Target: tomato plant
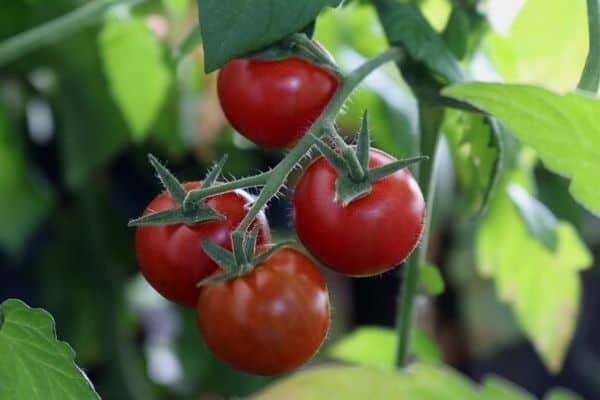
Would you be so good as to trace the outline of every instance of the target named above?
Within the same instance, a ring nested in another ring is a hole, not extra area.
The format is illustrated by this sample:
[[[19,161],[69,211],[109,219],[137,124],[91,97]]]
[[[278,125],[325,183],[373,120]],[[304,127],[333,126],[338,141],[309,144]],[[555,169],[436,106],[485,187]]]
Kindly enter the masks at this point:
[[[228,62],[220,71],[218,81],[218,91],[220,103],[229,122],[243,135],[256,144],[272,148],[285,148],[294,145],[323,111],[331,99],[338,85],[338,80],[332,72],[322,67],[314,65],[303,59],[292,57],[280,60],[268,60],[238,59]]]
[[[373,183],[372,191],[344,207],[341,203],[335,201],[336,181],[338,173],[324,157],[320,157],[308,166],[299,181],[293,196],[293,221],[299,239],[316,258],[327,266],[338,272],[353,276],[369,276],[384,272],[399,264],[410,254],[417,244],[422,233],[425,214],[425,203],[418,185],[410,172],[405,168]],[[369,167],[378,167],[396,160],[382,151],[371,150],[369,158]]]
[[[280,374],[297,367],[312,357],[325,339],[329,327],[330,307],[326,283],[320,272],[309,258],[292,248],[285,247],[280,249],[248,273],[233,279],[203,288],[197,301],[197,321],[200,332],[209,349],[220,359],[231,366],[246,372],[264,375]]]
[[[199,290],[196,286],[197,283],[211,274],[218,268],[217,264],[209,258],[199,244],[201,239],[206,238],[226,248],[231,248],[230,234],[247,213],[247,208],[253,197],[243,191],[234,191],[207,198],[206,203],[224,216],[224,220],[212,221],[195,225],[180,224],[152,226],[141,226],[136,229],[135,242],[136,257],[141,270],[148,282],[161,294],[166,298],[179,304],[195,308]],[[174,208],[176,204],[169,192],[163,192],[149,203],[144,213],[146,215]],[[261,225],[258,239],[259,243],[266,243],[269,239],[269,228],[263,213],[257,216],[255,223]],[[185,191],[201,188],[201,182],[189,182],[184,184]]]

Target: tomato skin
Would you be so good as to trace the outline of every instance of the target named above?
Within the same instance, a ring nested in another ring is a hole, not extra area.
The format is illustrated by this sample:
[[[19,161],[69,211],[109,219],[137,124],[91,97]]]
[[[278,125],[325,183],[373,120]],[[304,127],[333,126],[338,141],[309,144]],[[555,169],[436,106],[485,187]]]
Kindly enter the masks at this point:
[[[404,169],[373,183],[372,190],[367,196],[357,199],[345,207],[334,201],[337,172],[326,159],[320,157],[307,167],[296,188],[293,199],[293,220],[299,239],[314,256],[326,266],[336,271],[347,275],[359,277],[376,275],[386,271],[401,263],[415,248],[422,233],[425,214],[425,204],[420,188],[408,169]],[[370,153],[369,166],[372,168],[390,163],[396,159],[380,150],[371,149]]]
[[[218,79],[218,93],[221,105],[228,120],[239,133],[260,146],[272,148],[286,148],[294,145],[323,111],[333,96],[339,84],[335,73],[299,58],[292,57],[280,60],[264,60],[238,59],[230,61],[221,69]]]
[[[197,302],[197,321],[199,330],[208,348],[221,360],[232,367],[250,373],[262,375],[276,375],[297,367],[312,357],[323,342],[328,330],[330,313],[328,293],[323,276],[308,257],[292,248],[282,248],[248,274],[219,284],[203,287]]]
[[[195,308],[199,291],[196,284],[217,270],[217,264],[205,254],[200,244],[201,239],[206,238],[223,247],[231,249],[230,235],[247,213],[247,205],[253,199],[248,193],[241,191],[234,191],[210,197],[205,201],[218,212],[225,216],[225,220],[204,222],[193,226],[182,224],[137,227],[135,238],[135,250],[138,264],[147,281],[164,297],[178,304]],[[153,199],[144,211],[144,215],[176,207],[176,203],[168,192],[163,192]],[[257,243],[265,243],[269,241],[270,235],[269,227],[264,214],[260,213],[255,222],[261,225]],[[201,187],[201,182],[190,182],[183,185],[186,192]]]

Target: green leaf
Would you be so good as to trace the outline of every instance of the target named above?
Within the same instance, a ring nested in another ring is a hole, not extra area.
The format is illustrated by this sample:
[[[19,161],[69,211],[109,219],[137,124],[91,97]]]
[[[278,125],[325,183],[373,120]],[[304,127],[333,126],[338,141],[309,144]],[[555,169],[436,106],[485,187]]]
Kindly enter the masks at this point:
[[[315,19],[322,9],[328,6],[337,6],[342,0],[308,0],[293,2],[286,0],[257,1],[241,0],[198,0],[199,15],[205,53],[205,69],[207,73],[216,70],[230,60],[258,50],[276,42],[293,33],[300,31]]]
[[[516,184],[510,184],[507,189],[509,195],[518,212],[526,226],[530,235],[538,240],[549,250],[553,252],[557,246],[557,231],[558,222],[556,218],[548,208],[520,186]]]
[[[375,3],[378,8],[382,22],[385,27],[390,43],[406,48],[412,58],[422,62],[432,71],[438,73],[450,82],[458,82],[463,81],[465,77],[461,68],[453,53],[446,45],[442,38],[430,25],[415,5],[393,0],[383,0]]]
[[[108,19],[99,37],[99,43],[103,58],[105,72],[109,80],[109,84],[114,97],[125,117],[132,132],[133,140],[140,141],[145,139],[154,120],[167,94],[170,83],[170,72],[163,60],[161,47],[152,32],[141,19],[122,20],[116,19]]]
[[[479,115],[455,110],[447,110],[443,130],[447,138],[458,181],[463,189],[463,201],[462,208],[467,215],[481,214],[485,209],[489,198],[495,187],[500,169],[502,148],[498,132],[493,122]]]
[[[585,62],[588,38],[587,37],[586,1],[558,0],[527,0],[507,33],[489,35],[484,47],[494,66],[505,80],[515,82],[536,83],[562,90],[571,90],[576,87]]]
[[[12,130],[4,112],[4,109],[0,103],[0,221],[0,247],[13,255],[20,253],[33,232],[50,212],[53,205],[53,195],[49,186],[38,176],[31,171],[26,158],[25,149],[18,135]]]
[[[520,399],[529,400],[533,400],[536,398],[523,389],[504,379],[496,376],[487,376],[482,383],[481,397],[486,399],[503,400]]]
[[[396,332],[391,328],[371,326],[364,326],[358,328],[349,334],[339,340],[330,347],[328,355],[335,359],[366,366],[370,366],[387,369],[393,369],[396,354],[397,338]],[[433,338],[426,332],[419,328],[415,328],[413,332],[413,337],[411,343],[411,350],[417,359],[424,361],[441,361],[441,350]]]
[[[57,340],[52,316],[42,309],[32,309],[19,300],[9,299],[0,305],[5,320],[0,329],[0,394],[0,398],[15,400],[73,400],[100,399],[91,383],[74,362],[75,353],[68,344]]]
[[[425,264],[420,267],[419,272],[419,280],[420,284],[423,288],[427,294],[434,296],[439,295],[444,292],[445,288],[445,284],[443,279],[437,267],[429,264]]]
[[[443,37],[447,45],[458,59],[463,59],[467,52],[470,27],[470,24],[468,16],[464,10],[459,6],[452,7],[453,8],[443,33]]]
[[[558,246],[555,252],[549,251],[541,242],[530,235],[526,226],[506,192],[508,185],[516,182],[529,190],[532,184],[528,169],[519,169],[506,174],[501,180],[498,191],[492,202],[488,213],[479,228],[476,244],[479,274],[494,279],[498,297],[511,305],[520,326],[550,371],[555,372],[560,370],[567,350],[573,336],[578,317],[581,289],[579,272],[590,266],[592,259],[588,250],[578,236],[573,226],[563,221],[559,222],[557,230],[558,238]]]
[[[580,94],[570,94],[560,95],[544,89],[531,86],[488,83],[471,83],[446,88],[444,94],[470,103],[492,114],[509,127],[518,139],[535,149],[548,169],[571,179],[570,191],[577,200],[593,212],[600,215],[600,175],[600,126],[597,122],[597,117],[600,113],[600,100]]]
[[[164,7],[170,12],[179,17],[183,17],[190,6],[192,0],[162,0]]]
[[[496,393],[486,393],[463,376],[448,367],[424,363],[415,363],[404,371],[394,370],[388,370],[370,367],[322,367],[296,373],[269,386],[264,390],[250,399],[257,400],[273,400],[277,399],[296,400],[319,400],[342,399],[346,400],[383,399],[407,399],[430,400],[448,399],[473,400],[530,400],[532,396],[516,391],[499,397]]]
[[[577,394],[567,389],[563,388],[554,388],[544,395],[544,400],[583,400],[583,398]]]

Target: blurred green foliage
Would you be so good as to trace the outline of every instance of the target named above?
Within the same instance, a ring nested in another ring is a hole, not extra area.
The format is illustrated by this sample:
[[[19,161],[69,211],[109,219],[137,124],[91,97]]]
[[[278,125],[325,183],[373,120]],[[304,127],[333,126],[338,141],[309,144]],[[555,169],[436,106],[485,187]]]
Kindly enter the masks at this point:
[[[132,232],[125,227],[127,219],[137,214],[159,188],[145,160],[149,151],[168,161],[184,180],[197,179],[208,165],[223,153],[230,153],[225,175],[244,176],[273,165],[282,154],[260,149],[246,142],[228,126],[217,104],[214,74],[205,75],[203,53],[197,46],[179,54],[198,17],[192,0],[149,0],[136,7],[115,7],[97,23],[57,43],[46,46],[0,68],[0,248],[8,261],[30,258],[41,304],[55,317],[60,339],[68,341],[77,352],[77,362],[90,374],[99,393],[106,399],[191,399],[249,395],[273,380],[232,371],[213,357],[198,338],[192,311],[166,307],[154,293],[134,301],[125,294],[139,278],[133,253]],[[560,368],[577,323],[581,293],[580,270],[591,265],[581,227],[592,220],[569,195],[566,182],[548,171],[533,156],[525,167],[520,166],[522,148],[504,127],[499,138],[484,118],[460,111],[446,112],[440,172],[448,181],[438,182],[441,214],[433,243],[441,242],[445,233],[454,239],[434,251],[441,275],[428,268],[422,283],[428,293],[455,292],[459,321],[474,357],[491,356],[526,336],[554,372]],[[398,42],[410,42],[413,56],[446,77],[458,79],[458,67],[464,67],[475,80],[501,77],[513,81],[542,84],[563,90],[573,90],[583,64],[586,46],[583,2],[529,0],[512,24],[497,32],[497,22],[488,23],[474,1],[415,0],[408,11],[412,16],[420,6],[426,19],[415,19],[414,30],[396,30]],[[551,139],[571,134],[571,128],[587,120],[586,132],[598,132],[594,122],[597,102],[580,116],[579,96],[560,97],[547,91],[535,103],[521,91],[486,94],[496,99],[510,99],[510,106],[526,113],[552,114],[550,104],[573,110],[574,120],[555,114],[556,123],[544,126],[544,117],[535,125],[511,109],[482,101],[481,94],[493,87],[484,85],[471,91],[458,87],[446,92],[495,113],[527,145],[533,146],[547,166],[558,173],[585,178],[573,193],[595,211],[598,199],[590,186],[599,172],[579,167],[579,151],[594,157],[598,147],[583,142],[571,152],[570,165],[550,150],[567,150],[575,144],[571,139],[555,148]],[[396,68],[388,65],[367,78],[337,120],[342,133],[351,137],[358,131],[363,110],[368,108],[374,145],[400,158],[416,152],[417,102]],[[373,7],[365,1],[346,1],[344,7],[325,10],[317,21],[315,35],[346,71],[385,48],[387,43]],[[314,378],[311,372],[274,387],[258,398],[274,398],[281,393],[326,393],[331,382],[369,382],[351,393],[356,396],[376,385],[383,395],[409,390],[390,385],[389,371],[331,369]],[[504,190],[513,180],[522,184],[560,217],[558,253],[551,253],[530,235]],[[348,362],[386,367],[392,364],[395,342],[392,330],[363,328],[331,346],[317,361],[330,356]],[[57,0],[50,5],[40,0],[17,0],[3,3],[0,15],[0,41],[86,4],[79,0]],[[450,387],[471,397],[475,387],[448,370],[419,363],[412,378],[398,378],[433,398]],[[422,360],[438,361],[448,349],[435,343],[435,329],[420,327],[415,333],[413,353]],[[507,382],[491,377],[478,390],[492,398],[529,398]],[[500,158],[504,175],[485,216],[474,219],[487,197]],[[158,353],[174,361],[169,376],[161,378],[152,373]],[[155,338],[161,324],[171,326],[172,332]],[[576,398],[558,390],[547,398]],[[423,54],[419,50],[433,37],[433,47]],[[505,153],[500,155],[498,139],[504,142]],[[431,390],[426,386],[433,381],[440,383]],[[332,298],[348,295],[341,289]],[[164,313],[175,317],[166,322]]]

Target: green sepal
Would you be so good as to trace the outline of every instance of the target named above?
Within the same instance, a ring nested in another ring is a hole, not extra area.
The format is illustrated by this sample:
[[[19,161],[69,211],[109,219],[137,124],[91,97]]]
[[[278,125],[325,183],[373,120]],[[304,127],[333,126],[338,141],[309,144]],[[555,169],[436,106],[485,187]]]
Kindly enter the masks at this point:
[[[293,241],[285,241],[273,245],[271,246],[265,251],[253,258],[252,263],[255,267],[256,266],[264,262],[269,258],[278,250],[293,243]]]
[[[407,158],[409,159],[398,160],[388,164],[372,169],[368,171],[368,179],[371,183],[381,179],[409,166],[429,159],[429,157],[425,156],[416,156],[418,157]]]
[[[238,274],[234,272],[226,272],[224,273],[210,276],[210,277],[204,279],[197,284],[197,287],[215,285],[235,278],[239,275]]]
[[[336,180],[336,190],[334,200],[336,203],[341,203],[344,208],[353,201],[367,195],[371,192],[372,188],[371,182],[367,179],[360,181],[353,181],[348,174],[344,173],[345,174],[339,174]]]
[[[206,239],[201,239],[200,243],[203,249],[208,256],[227,273],[236,273],[237,275],[239,269],[234,259],[232,252],[229,251],[215,244],[209,240],[205,238]]]
[[[186,193],[183,187],[179,181],[157,158],[151,154],[148,154],[149,161],[155,170],[160,181],[165,189],[172,197],[176,203],[176,204],[181,205],[185,199]]]
[[[202,187],[207,188],[213,186],[221,174],[224,166],[228,159],[228,154],[224,154],[221,159],[217,162],[207,175],[203,181]]]
[[[323,140],[312,134],[311,135],[315,143],[315,145],[319,151],[330,163],[338,173],[340,176],[347,173],[347,166],[343,159],[326,143]]]
[[[260,229],[260,225],[256,224],[250,232],[245,238],[244,245],[244,251],[247,260],[251,260],[255,252],[258,236]]]
[[[361,166],[366,172],[368,169],[369,156],[370,142],[370,137],[368,123],[368,113],[366,109],[363,113],[361,128],[359,132],[356,151],[356,155]]]
[[[169,225],[182,223],[190,225],[211,221],[225,219],[225,217],[203,202],[194,203],[189,207],[185,208],[181,207],[166,210],[151,214],[146,215],[130,220],[128,224],[128,227]]]

